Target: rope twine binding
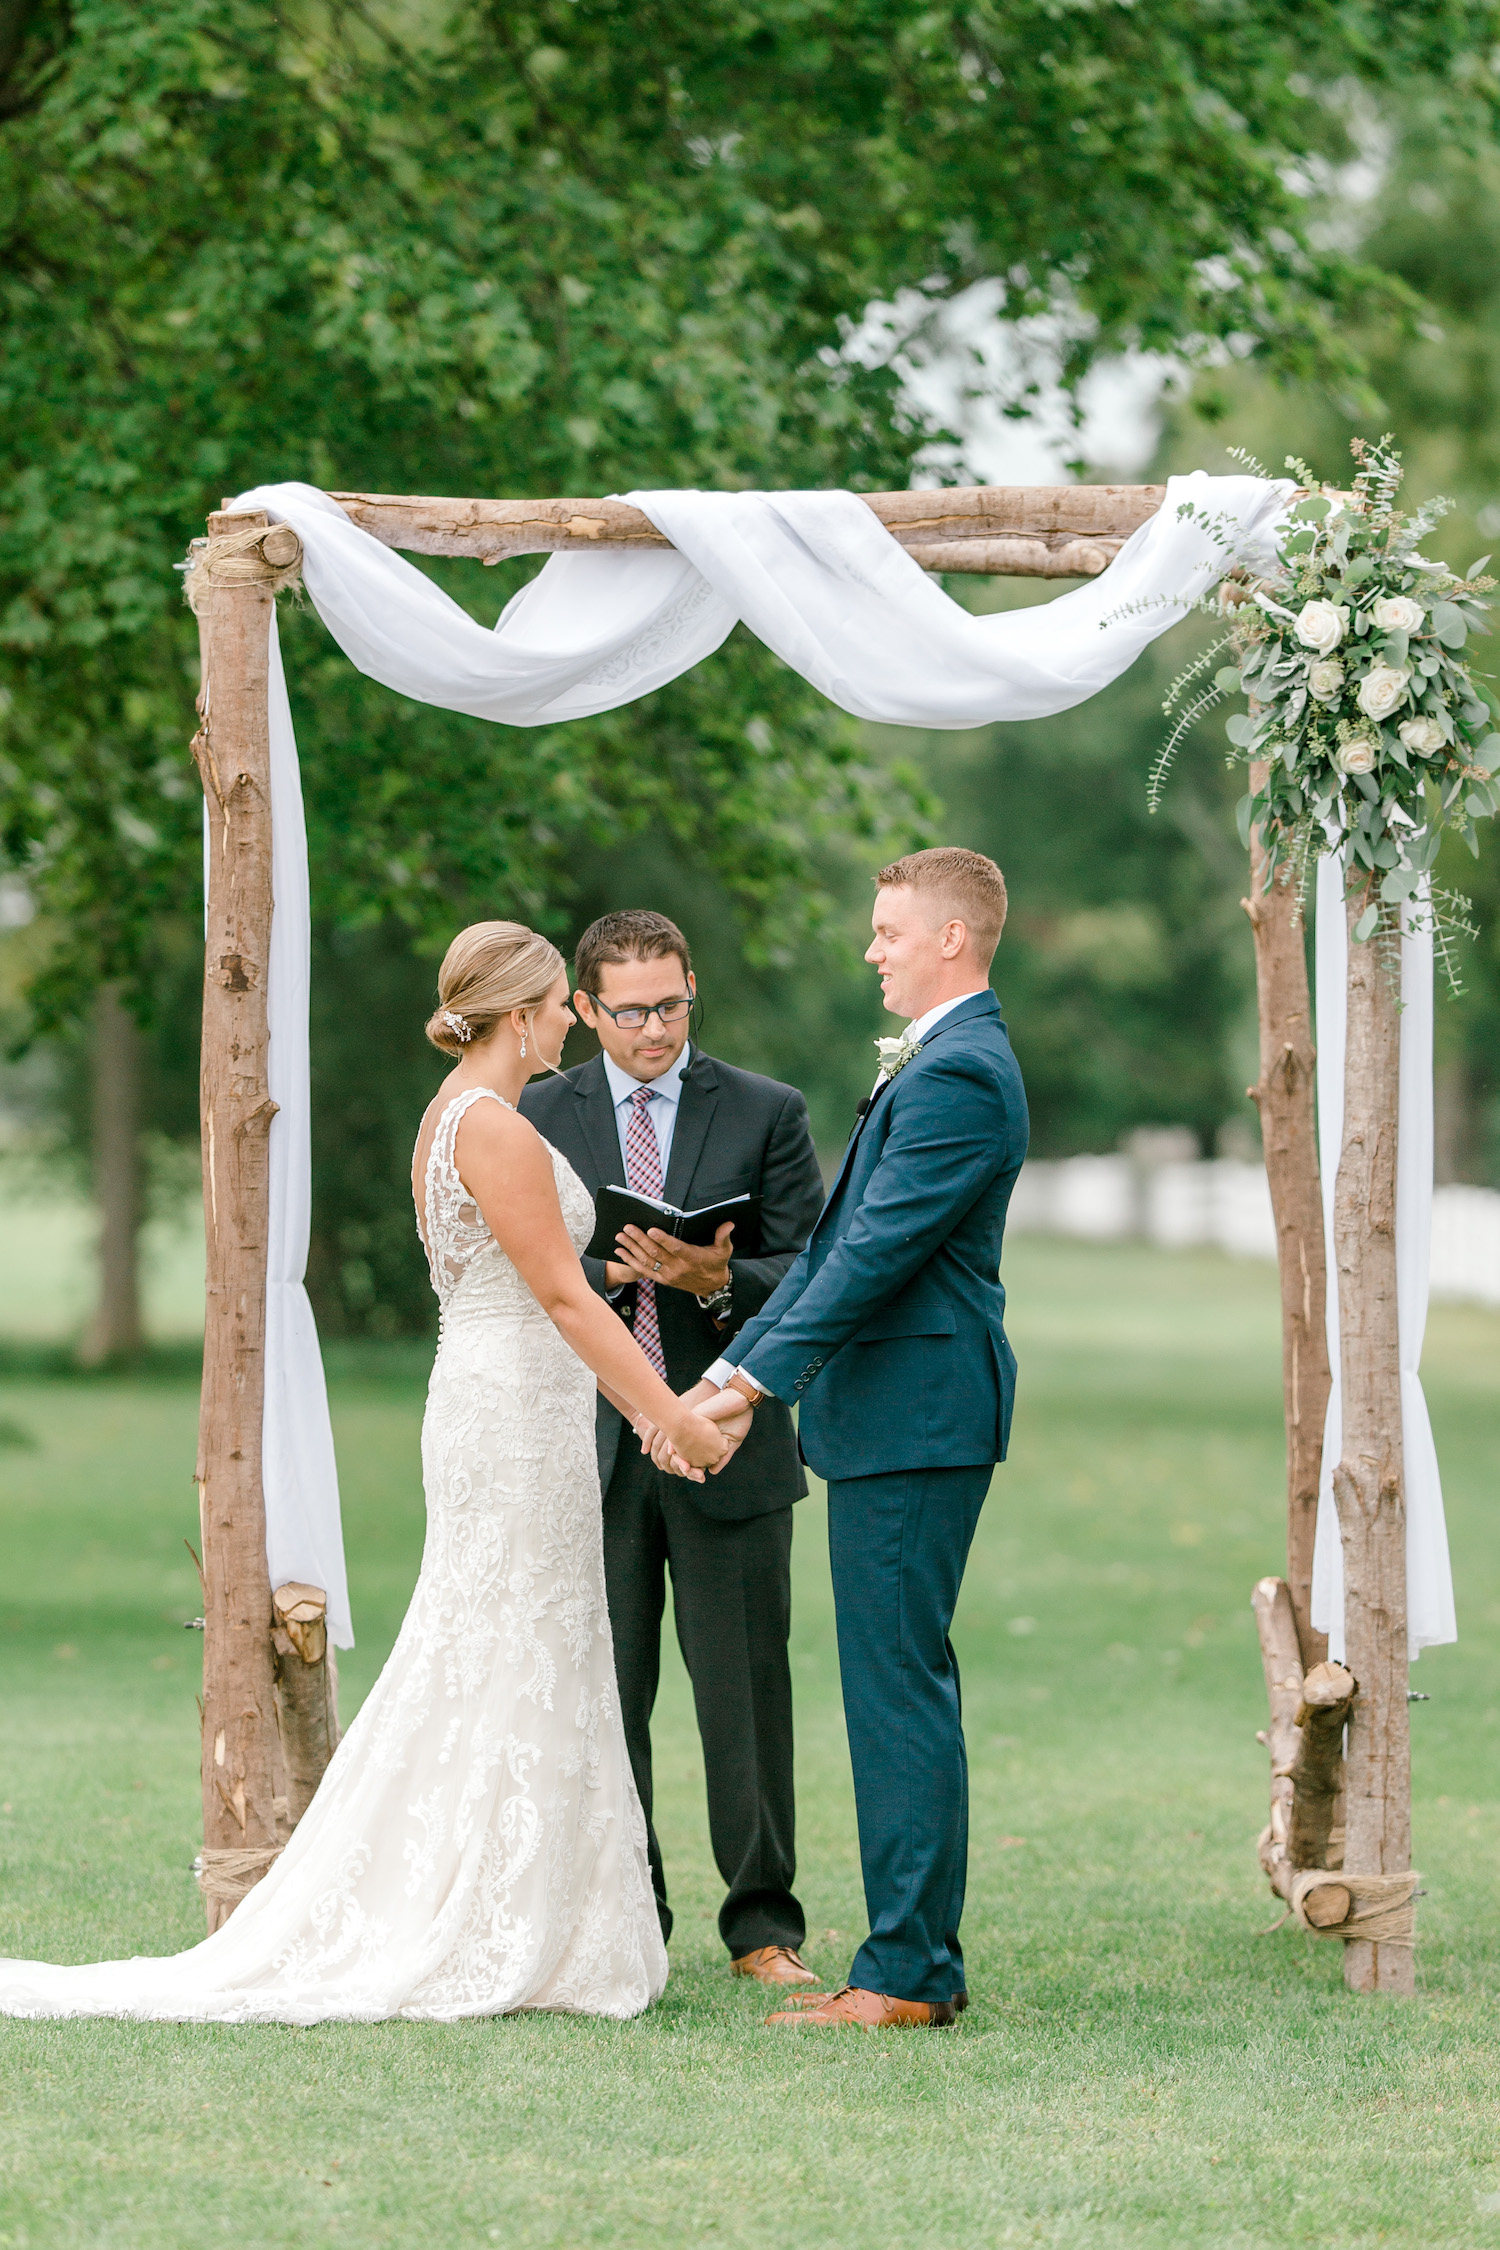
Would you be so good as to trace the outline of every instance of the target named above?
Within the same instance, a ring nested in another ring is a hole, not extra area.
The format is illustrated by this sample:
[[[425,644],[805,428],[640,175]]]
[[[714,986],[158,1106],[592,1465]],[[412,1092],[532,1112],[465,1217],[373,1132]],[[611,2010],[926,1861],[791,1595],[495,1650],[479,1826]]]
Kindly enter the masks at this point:
[[[244,529],[192,541],[186,562],[178,566],[184,573],[184,597],[195,613],[204,594],[216,588],[267,585],[273,598],[283,590],[300,588],[303,557],[302,543],[294,530],[287,524],[252,524]]]
[[[1293,1878],[1290,1905],[1298,1924],[1312,1936],[1347,1941],[1354,1939],[1411,1946],[1416,1938],[1414,1896],[1421,1878],[1417,1872],[1360,1875],[1341,1870],[1301,1869]],[[1323,1928],[1309,1921],[1304,1908],[1310,1893],[1325,1886],[1339,1886],[1349,1893],[1352,1907],[1343,1921]]]
[[[231,1906],[237,1905],[269,1870],[284,1848],[280,1843],[267,1847],[251,1849],[216,1849],[205,1847],[194,1862],[193,1869],[200,1891],[205,1898],[218,1900]]]

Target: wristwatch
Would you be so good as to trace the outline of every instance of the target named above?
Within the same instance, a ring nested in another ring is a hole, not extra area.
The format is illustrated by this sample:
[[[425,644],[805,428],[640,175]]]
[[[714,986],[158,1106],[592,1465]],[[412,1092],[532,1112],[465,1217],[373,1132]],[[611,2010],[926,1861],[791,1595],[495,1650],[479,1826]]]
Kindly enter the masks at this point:
[[[766,1398],[768,1394],[756,1386],[753,1380],[741,1369],[736,1369],[724,1388],[733,1388],[743,1397],[752,1408],[757,1408]]]
[[[698,1295],[696,1302],[719,1324],[726,1322],[732,1309],[733,1293],[733,1281],[728,1281],[709,1295]]]

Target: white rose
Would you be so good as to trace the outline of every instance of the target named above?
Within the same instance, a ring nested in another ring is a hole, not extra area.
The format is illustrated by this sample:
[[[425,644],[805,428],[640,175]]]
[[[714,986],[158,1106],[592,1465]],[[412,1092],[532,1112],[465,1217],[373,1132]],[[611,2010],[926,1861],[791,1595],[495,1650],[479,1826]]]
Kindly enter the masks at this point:
[[[1380,721],[1388,717],[1405,698],[1409,676],[1407,671],[1376,662],[1361,681],[1357,699],[1360,709],[1370,718]]]
[[[1301,642],[1324,656],[1328,655],[1343,637],[1347,622],[1347,610],[1325,600],[1311,600],[1305,604],[1296,620],[1296,631]]]
[[[1308,686],[1311,693],[1318,700],[1329,702],[1336,701],[1344,683],[1345,674],[1343,664],[1336,659],[1324,657],[1314,662],[1308,671]]]
[[[1374,625],[1383,632],[1400,632],[1410,634],[1419,631],[1424,621],[1425,612],[1422,604],[1407,596],[1388,596],[1376,600],[1371,607]]]
[[[1401,724],[1398,730],[1400,740],[1407,749],[1418,754],[1436,753],[1445,747],[1445,737],[1440,723],[1433,717],[1424,715],[1413,718]]]
[[[1338,765],[1347,774],[1368,774],[1374,769],[1375,761],[1375,747],[1366,737],[1356,737],[1345,745],[1338,754]]]

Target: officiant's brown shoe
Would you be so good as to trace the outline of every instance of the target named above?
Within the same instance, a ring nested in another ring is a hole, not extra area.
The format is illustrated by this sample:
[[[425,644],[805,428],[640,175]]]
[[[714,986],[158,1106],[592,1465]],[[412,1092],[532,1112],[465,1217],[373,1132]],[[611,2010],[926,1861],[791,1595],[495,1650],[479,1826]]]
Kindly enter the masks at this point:
[[[956,2021],[956,2010],[952,2000],[931,2003],[913,2002],[848,1986],[820,2001],[810,1998],[766,2018],[767,2026],[798,2027],[848,2027],[874,2030],[910,2026],[948,2027]]]
[[[820,1978],[801,1959],[795,1948],[780,1943],[756,1948],[745,1956],[732,1960],[731,1969],[733,1976],[753,1978],[765,1985],[791,1987],[817,1984]]]

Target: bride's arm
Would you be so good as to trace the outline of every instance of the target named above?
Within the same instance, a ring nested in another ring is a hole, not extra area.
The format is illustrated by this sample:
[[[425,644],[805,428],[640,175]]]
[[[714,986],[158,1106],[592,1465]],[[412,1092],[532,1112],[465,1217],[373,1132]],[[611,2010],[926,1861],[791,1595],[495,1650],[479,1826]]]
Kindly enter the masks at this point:
[[[487,1101],[474,1104],[460,1122],[455,1154],[461,1181],[477,1203],[492,1234],[554,1324],[628,1418],[642,1414],[666,1433],[677,1453],[697,1470],[713,1467],[724,1455],[728,1445],[713,1423],[686,1407],[656,1372],[617,1315],[590,1287],[563,1220],[548,1148],[531,1124],[513,1111]]]

